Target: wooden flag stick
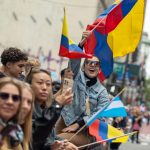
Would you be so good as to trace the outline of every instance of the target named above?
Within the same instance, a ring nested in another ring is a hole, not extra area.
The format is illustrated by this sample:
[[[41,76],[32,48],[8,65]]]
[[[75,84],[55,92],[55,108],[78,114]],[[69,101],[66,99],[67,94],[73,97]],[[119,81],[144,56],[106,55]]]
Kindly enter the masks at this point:
[[[92,33],[100,24],[105,18],[102,18],[96,26],[90,31],[90,34],[89,37]],[[84,45],[84,44],[88,37],[86,39],[85,37],[80,41],[80,45]]]
[[[76,132],[69,140],[70,141],[80,132],[88,125],[86,124]],[[124,88],[109,102],[114,101],[112,100],[114,99],[122,93],[126,88]],[[105,107],[107,107],[109,105],[107,105],[104,107],[103,108],[102,110],[106,108]],[[109,103],[109,104],[110,104],[111,103]]]
[[[102,18],[99,22],[91,31],[91,33],[99,26],[101,22],[105,20],[107,18],[103,17],[105,18]],[[80,43],[82,46],[84,44],[87,39],[88,38],[83,38]],[[111,9],[110,12],[114,9],[117,5]],[[120,1],[119,3],[121,3]]]
[[[70,141],[80,132],[86,127],[86,124],[76,132],[69,140]]]
[[[71,69],[71,61],[69,59],[68,63],[68,67],[67,67],[70,71]]]
[[[123,93],[126,89],[127,88],[123,88],[115,97],[115,98]]]
[[[78,149],[84,148],[88,146],[94,145],[100,143],[105,142],[109,140],[114,140],[114,139],[126,136],[135,134],[136,133],[138,132],[136,131],[134,132],[133,132],[119,136],[114,137],[112,138],[99,141],[98,141],[88,144],[78,147]]]

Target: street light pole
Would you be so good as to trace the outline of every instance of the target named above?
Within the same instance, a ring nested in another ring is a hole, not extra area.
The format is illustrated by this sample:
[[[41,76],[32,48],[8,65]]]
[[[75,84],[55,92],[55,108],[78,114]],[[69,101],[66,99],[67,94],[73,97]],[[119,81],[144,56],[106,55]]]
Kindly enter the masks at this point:
[[[126,79],[126,75],[128,67],[129,58],[129,54],[127,54],[124,66],[124,71],[122,81],[121,89],[123,89],[125,87]],[[123,93],[119,96],[121,96],[122,99],[123,97]],[[126,103],[125,100],[124,103]]]

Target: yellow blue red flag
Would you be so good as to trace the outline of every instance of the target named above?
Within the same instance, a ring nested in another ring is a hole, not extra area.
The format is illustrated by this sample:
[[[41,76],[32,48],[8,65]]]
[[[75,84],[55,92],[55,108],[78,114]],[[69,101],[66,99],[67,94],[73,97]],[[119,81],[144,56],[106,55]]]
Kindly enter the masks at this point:
[[[91,35],[84,44],[85,52],[90,54],[95,55],[100,59],[102,73],[101,71],[100,77],[102,80],[109,76],[113,70],[113,58],[121,56],[123,56],[134,51],[135,51],[136,47],[137,47],[141,37],[143,27],[144,13],[144,5],[145,1],[143,0],[117,0],[116,2],[107,9],[99,16],[98,17],[92,25],[88,25],[87,30],[93,31]]]
[[[62,34],[60,48],[59,52],[59,56],[70,58],[91,58],[92,56],[92,55],[84,53],[84,51],[79,47],[69,38],[68,33],[68,27],[66,15],[65,8],[64,11],[64,18],[63,23]]]
[[[89,127],[89,131],[90,135],[93,135],[96,139],[98,141],[106,140],[107,139],[112,139],[108,142],[122,142],[124,143],[128,141],[129,136],[127,135],[128,136],[123,136],[124,134],[124,132],[104,122],[97,119],[97,120],[94,121]],[[117,136],[122,136],[124,137],[116,138],[114,137],[119,137]]]

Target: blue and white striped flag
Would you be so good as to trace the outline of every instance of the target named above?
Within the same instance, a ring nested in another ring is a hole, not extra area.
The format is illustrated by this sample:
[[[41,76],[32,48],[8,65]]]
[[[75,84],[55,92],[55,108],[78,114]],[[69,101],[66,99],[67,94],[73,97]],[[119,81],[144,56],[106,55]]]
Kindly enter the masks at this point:
[[[113,99],[115,100],[112,100],[112,101],[99,115],[99,117],[123,117],[127,116],[127,114],[124,106],[120,98],[118,96]]]
[[[110,103],[106,106],[105,106],[97,112],[87,121],[86,125],[88,126],[92,124],[97,118],[106,117],[126,117],[127,115],[125,108],[120,98],[118,96],[114,98],[113,98]]]

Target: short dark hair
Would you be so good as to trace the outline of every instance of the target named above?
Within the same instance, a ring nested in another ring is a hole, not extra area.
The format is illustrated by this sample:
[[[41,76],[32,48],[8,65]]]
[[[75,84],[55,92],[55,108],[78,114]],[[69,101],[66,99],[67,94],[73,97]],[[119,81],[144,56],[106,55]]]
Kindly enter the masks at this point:
[[[8,62],[17,62],[23,60],[27,61],[28,59],[28,57],[26,53],[17,48],[11,47],[6,49],[2,52],[1,57],[1,62],[5,67],[7,63]]]
[[[62,70],[61,71],[60,73],[61,77],[64,77],[65,71],[69,68],[65,68]]]

